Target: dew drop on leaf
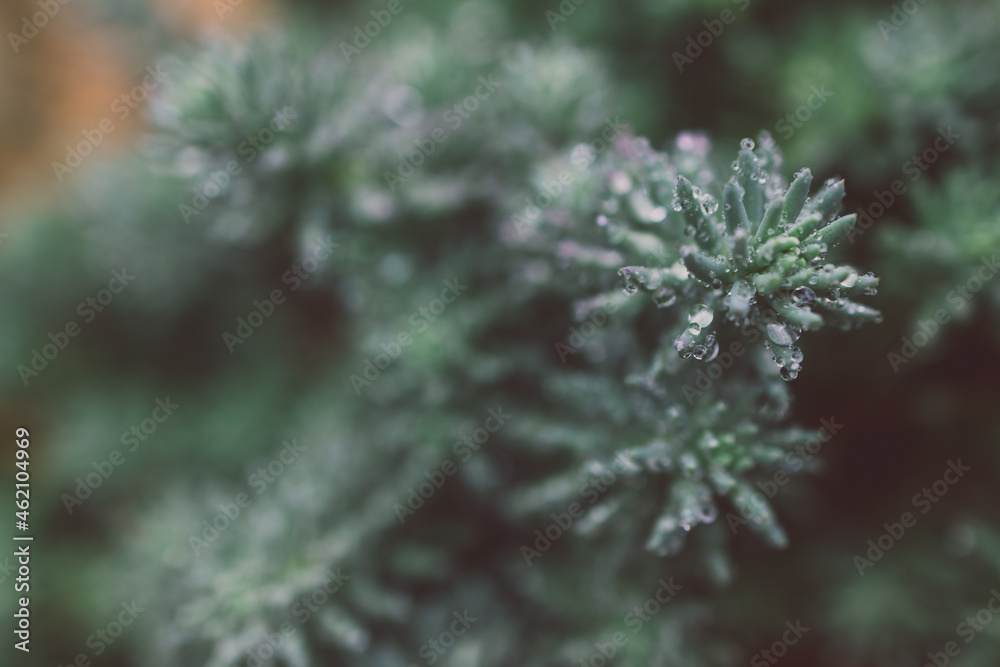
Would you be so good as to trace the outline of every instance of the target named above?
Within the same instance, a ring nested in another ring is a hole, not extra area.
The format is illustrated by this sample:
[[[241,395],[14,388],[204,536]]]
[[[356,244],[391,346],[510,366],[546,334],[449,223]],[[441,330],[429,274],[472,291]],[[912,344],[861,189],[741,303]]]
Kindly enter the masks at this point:
[[[792,303],[796,306],[812,306],[816,301],[816,296],[813,290],[804,286],[802,286],[795,289],[792,293]]]
[[[767,333],[770,340],[776,344],[787,347],[791,345],[794,342],[791,334],[784,325],[776,323],[767,324]]]
[[[853,287],[857,283],[858,279],[858,274],[853,271],[840,283],[844,287],[849,288]]]
[[[653,295],[654,302],[656,303],[657,307],[661,309],[671,307],[677,300],[677,294],[671,287],[663,287]]]
[[[711,324],[714,318],[714,313],[707,305],[698,303],[692,308],[688,315],[689,322],[698,326],[698,330]]]
[[[714,503],[709,502],[699,505],[697,512],[697,517],[700,522],[708,524],[714,522],[718,515],[718,510]]]

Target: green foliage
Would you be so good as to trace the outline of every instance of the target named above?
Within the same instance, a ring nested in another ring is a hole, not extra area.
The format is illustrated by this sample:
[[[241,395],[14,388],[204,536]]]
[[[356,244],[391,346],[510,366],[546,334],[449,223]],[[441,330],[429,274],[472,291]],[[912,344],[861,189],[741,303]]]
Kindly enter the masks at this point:
[[[398,666],[427,662],[420,650],[465,609],[478,620],[439,663],[484,667],[594,664],[598,644],[626,632],[616,664],[742,665],[798,616],[814,629],[797,650],[802,664],[910,664],[951,637],[966,608],[984,603],[999,549],[987,495],[998,462],[983,444],[996,439],[994,382],[900,382],[883,359],[916,320],[929,317],[996,247],[998,206],[986,111],[1000,96],[989,62],[995,16],[970,1],[954,12],[927,4],[888,40],[877,33],[881,6],[753,4],[683,73],[671,71],[671,54],[734,2],[583,4],[553,31],[542,7],[529,3],[414,3],[349,63],[338,43],[372,10],[360,5],[297,17],[245,43],[178,47],[136,156],[82,170],[77,192],[14,227],[0,249],[0,284],[32,286],[0,293],[10,324],[0,354],[13,370],[121,265],[135,269],[136,281],[26,388],[12,371],[0,387],[12,404],[46,427],[36,510],[53,548],[39,581],[39,606],[66,610],[38,624],[53,640],[44,658],[67,663],[100,621],[133,596],[149,609],[114,651],[116,660],[139,665],[241,665],[288,622],[295,630],[266,667],[332,664]],[[972,451],[977,476],[949,496],[871,571],[859,578],[850,561],[926,480],[925,462]],[[854,226],[870,189],[885,190],[938,124],[954,122],[963,137],[871,232]],[[167,394],[183,406],[69,515],[63,497]],[[826,82],[834,96],[792,137],[745,139],[731,164],[729,146],[805,102],[801,91]],[[287,299],[239,344],[223,338],[278,288]],[[683,587],[633,634],[628,618],[669,578]],[[937,358],[989,368],[993,347],[956,347],[941,335]],[[306,449],[262,488],[260,473],[292,440]],[[334,251],[297,285],[284,278],[323,242]],[[988,297],[995,309],[997,282],[965,301],[963,336]],[[306,615],[302,603],[340,570],[347,581]],[[473,449],[468,443],[493,409],[511,417]],[[962,659],[994,665],[993,628]],[[465,115],[454,112],[485,80],[499,83]],[[833,442],[816,424],[832,414],[847,425]],[[795,473],[820,471],[821,460],[832,463],[826,483]],[[678,132],[677,122],[706,128],[720,150],[701,132]],[[439,300],[446,283],[462,286],[447,305]],[[253,501],[224,520],[243,492]],[[949,594],[945,618],[931,611]],[[881,280],[854,267],[877,266]]]
[[[719,352],[716,328],[727,321],[738,328],[750,327],[766,333],[762,344],[770,350],[784,380],[797,377],[803,356],[795,344],[803,331],[816,330],[826,324],[848,329],[853,325],[882,320],[878,312],[851,299],[864,294],[875,295],[878,281],[871,273],[861,276],[853,268],[824,263],[829,249],[845,238],[855,223],[856,215],[838,217],[845,191],[843,181],[831,179],[810,199],[811,172],[804,168],[788,186],[779,172],[781,157],[770,135],[762,135],[759,149],[747,138],[733,166],[734,176],[723,184],[707,164],[707,140],[685,134],[673,159],[649,150],[646,142],[622,142],[600,168],[607,184],[597,195],[601,202],[595,224],[604,229],[608,243],[619,253],[626,290],[649,292],[659,308],[681,312],[668,332],[680,357],[712,362]],[[574,254],[589,263],[596,254],[582,247]],[[609,257],[601,256],[600,262],[615,262]],[[563,256],[577,258],[567,249]]]

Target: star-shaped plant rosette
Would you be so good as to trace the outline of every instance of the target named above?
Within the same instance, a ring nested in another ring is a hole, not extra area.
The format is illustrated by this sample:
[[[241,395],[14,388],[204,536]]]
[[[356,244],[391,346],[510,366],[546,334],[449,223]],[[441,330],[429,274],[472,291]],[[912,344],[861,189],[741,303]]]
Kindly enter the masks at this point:
[[[648,261],[620,268],[627,292],[648,291],[660,308],[685,308],[687,316],[672,344],[681,357],[711,362],[718,353],[716,328],[724,319],[739,327],[753,326],[766,334],[765,340],[783,379],[792,380],[799,374],[803,356],[796,343],[802,333],[829,324],[845,330],[863,323],[882,321],[880,312],[854,300],[858,296],[875,294],[879,279],[870,273],[860,275],[854,268],[827,263],[827,254],[848,235],[856,220],[856,215],[838,216],[845,194],[844,181],[830,179],[810,198],[812,175],[808,168],[797,172],[788,186],[778,171],[782,159],[770,135],[762,134],[758,144],[745,138],[733,167],[733,176],[723,185],[703,163],[707,150],[697,148],[697,135],[682,135],[678,145],[694,144],[672,160],[661,154],[640,155],[649,145],[629,146],[623,170],[612,169],[609,175],[612,198],[603,200],[604,213],[596,219],[614,244],[637,250]],[[664,200],[668,191],[662,183],[670,175],[676,179],[668,209]],[[696,186],[684,172],[695,175],[702,187]]]

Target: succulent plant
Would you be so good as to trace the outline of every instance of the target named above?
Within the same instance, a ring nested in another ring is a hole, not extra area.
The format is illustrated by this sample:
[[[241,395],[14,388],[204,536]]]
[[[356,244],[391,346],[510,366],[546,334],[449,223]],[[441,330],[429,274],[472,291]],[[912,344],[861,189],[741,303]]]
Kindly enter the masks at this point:
[[[742,329],[749,326],[758,330],[785,380],[795,379],[801,367],[802,354],[796,343],[802,333],[830,325],[843,329],[881,320],[880,312],[855,300],[856,296],[875,295],[879,280],[872,274],[827,262],[827,255],[854,227],[856,215],[838,216],[845,193],[844,180],[830,179],[810,198],[813,177],[808,168],[797,172],[789,185],[779,171],[782,158],[772,138],[765,132],[756,141],[744,139],[728,180],[717,177],[708,160],[710,145],[701,135],[682,134],[673,156],[653,151],[643,139],[623,138],[599,168],[604,184],[595,223],[606,232],[604,242],[613,246],[624,264],[618,271],[627,292],[647,291],[660,308],[672,308],[683,314],[673,322],[672,345],[681,357],[711,362],[719,351],[717,330],[726,322]]]

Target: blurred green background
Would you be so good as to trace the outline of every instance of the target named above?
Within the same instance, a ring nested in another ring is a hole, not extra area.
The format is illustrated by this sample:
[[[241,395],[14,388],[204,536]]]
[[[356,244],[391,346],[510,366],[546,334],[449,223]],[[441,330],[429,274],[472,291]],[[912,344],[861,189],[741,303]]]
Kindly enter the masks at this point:
[[[422,648],[466,608],[479,620],[435,663],[447,665],[595,665],[625,616],[671,575],[685,586],[608,664],[751,665],[798,619],[811,630],[779,660],[786,665],[926,665],[932,658],[970,667],[1000,664],[1000,619],[974,618],[1000,586],[998,371],[1000,367],[1000,283],[989,268],[1000,248],[1000,4],[993,2],[792,2],[784,0],[635,0],[628,3],[403,1],[367,42],[355,38],[389,2],[96,2],[64,5],[22,44],[12,39],[41,5],[9,2],[0,15],[6,40],[0,64],[0,277],[3,459],[2,486],[13,494],[16,427],[31,431],[32,652],[23,656],[5,632],[2,664],[70,665],[81,653],[95,665],[248,665],[395,665],[432,664]],[[822,469],[794,479],[773,501],[790,546],[775,551],[747,531],[696,529],[683,553],[663,559],[642,549],[639,521],[616,513],[612,529],[565,537],[529,569],[518,551],[561,505],[543,480],[572,479],[593,454],[635,444],[614,410],[628,411],[623,371],[585,384],[560,364],[551,347],[574,323],[565,294],[545,288],[564,267],[531,257],[510,240],[510,223],[548,169],[617,118],[660,149],[688,130],[711,138],[713,160],[724,168],[742,139],[767,129],[783,152],[785,175],[810,166],[817,180],[846,178],[846,212],[865,211],[864,233],[838,249],[841,258],[878,275],[884,323],[852,332],[822,331],[802,341],[808,364],[794,384],[790,422],[812,429],[831,416],[845,427],[821,452]],[[402,523],[395,508],[499,405],[515,414],[414,516]],[[970,468],[862,577],[854,561],[958,458]],[[410,331],[414,344],[359,393],[351,380],[400,333]],[[245,341],[227,346],[225,337],[277,288],[287,297]],[[202,552],[190,540],[242,493],[253,500]],[[468,291],[416,335],[412,319],[457,278]],[[447,132],[432,154],[396,187],[386,179],[439,126]],[[318,590],[338,566],[352,578],[313,612],[296,615],[296,602]],[[146,610],[112,643],[92,640],[133,599]],[[65,500],[117,450],[124,460],[79,505]],[[11,549],[0,551],[3,614],[10,626],[15,603]],[[466,116],[447,114],[493,74],[503,85]],[[131,106],[115,105],[158,65],[167,75]],[[270,480],[262,474],[292,440],[306,448]],[[58,171],[69,150],[100,135],[100,143],[69,172]],[[28,374],[33,354],[59,339],[66,347]],[[285,621],[294,629],[269,658],[261,652]],[[122,269],[136,277],[120,293],[102,292]],[[4,536],[15,533],[12,502],[0,515]],[[160,422],[157,400],[180,405]],[[272,125],[285,108],[294,111],[286,128]],[[949,321],[936,329],[927,323],[943,308]],[[80,335],[61,339],[71,321]]]

